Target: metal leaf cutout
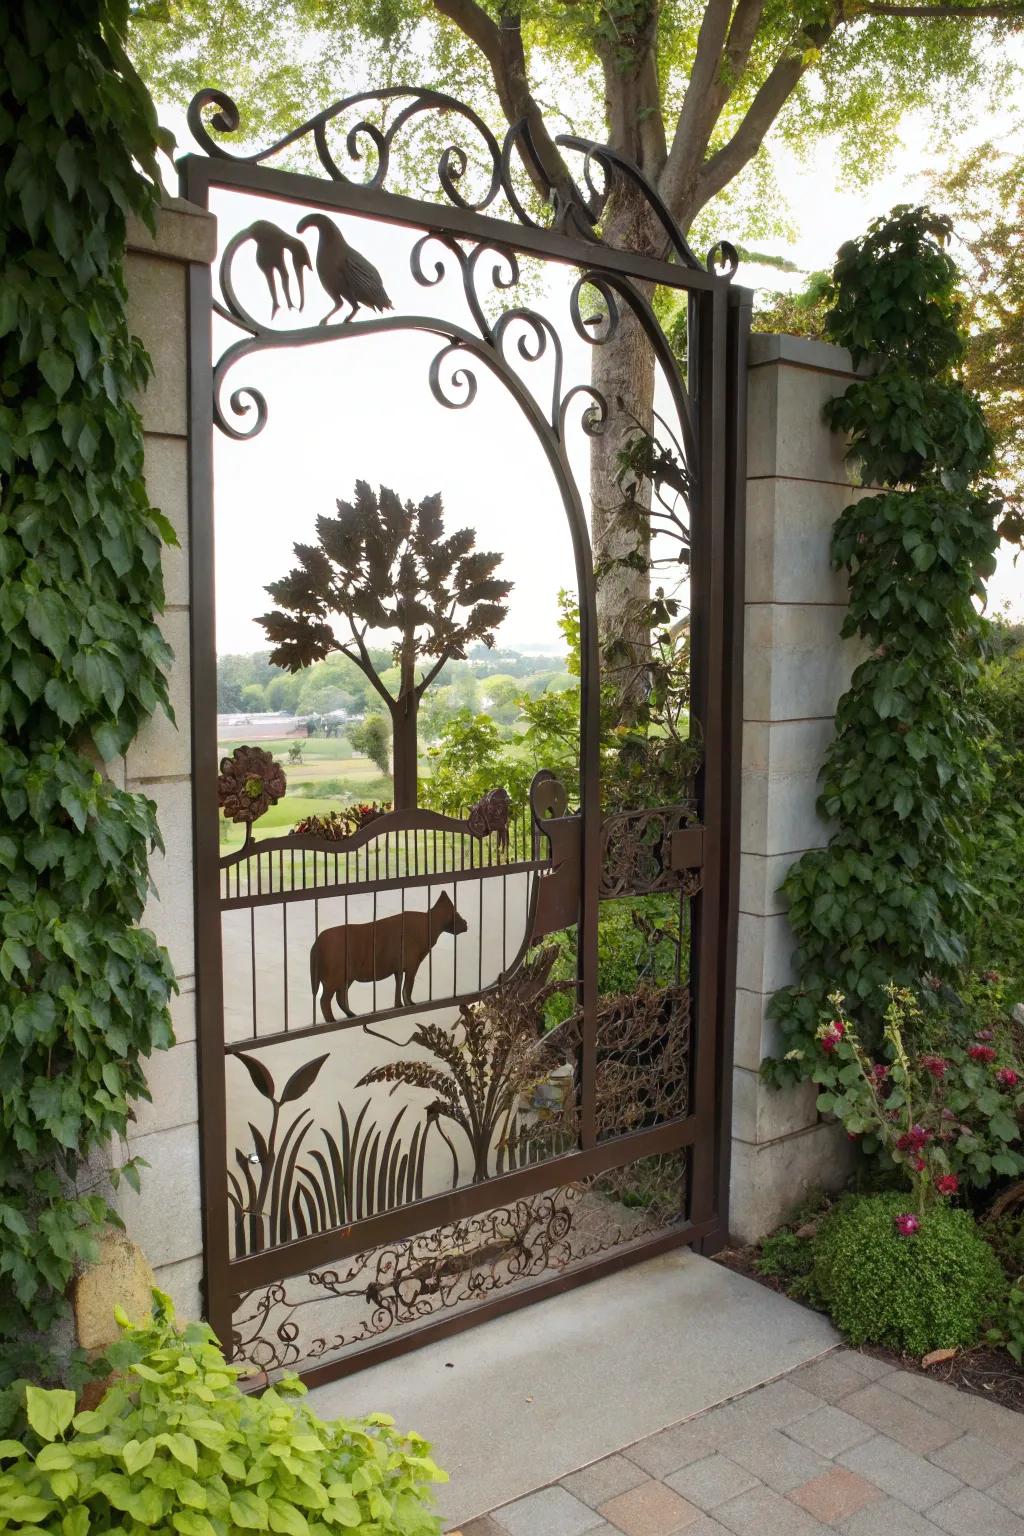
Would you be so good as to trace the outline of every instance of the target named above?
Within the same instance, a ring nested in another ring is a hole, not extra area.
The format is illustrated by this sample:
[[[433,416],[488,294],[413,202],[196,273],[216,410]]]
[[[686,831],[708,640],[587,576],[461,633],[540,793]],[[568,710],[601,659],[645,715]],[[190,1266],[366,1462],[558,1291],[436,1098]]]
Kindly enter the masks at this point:
[[[254,1085],[259,1093],[271,1101],[275,1101],[275,1085],[273,1077],[263,1062],[256,1058],[252,1058],[238,1052],[237,1058],[246,1068]]]
[[[280,1101],[281,1105],[291,1102],[300,1097],[311,1087],[328,1056],[325,1054],[312,1060],[296,1070],[289,1079],[283,1091]]]

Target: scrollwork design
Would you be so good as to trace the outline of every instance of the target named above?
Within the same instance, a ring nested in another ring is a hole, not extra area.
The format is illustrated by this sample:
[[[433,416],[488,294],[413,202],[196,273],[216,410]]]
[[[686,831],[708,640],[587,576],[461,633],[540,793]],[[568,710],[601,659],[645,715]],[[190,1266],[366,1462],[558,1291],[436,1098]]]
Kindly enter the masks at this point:
[[[400,86],[358,93],[337,101],[268,146],[247,155],[233,153],[210,135],[205,115],[210,107],[216,108],[208,123],[220,133],[236,134],[241,126],[241,112],[231,96],[211,87],[198,92],[189,105],[186,118],[193,138],[211,158],[261,165],[304,138],[312,138],[318,160],[332,181],[369,190],[383,189],[389,172],[396,139],[412,120],[427,112],[459,116],[474,130],[482,144],[489,168],[485,190],[476,198],[464,195],[460,185],[469,173],[470,159],[464,147],[454,143],[445,146],[439,157],[437,171],[439,184],[452,205],[477,212],[491,205],[502,184],[502,151],[494,134],[471,107],[446,94],[426,88]],[[386,112],[388,104],[412,97],[385,129],[363,117],[347,130],[344,142],[348,159],[358,164],[365,158],[361,140],[368,140],[377,160],[371,175],[361,178],[350,176],[339,165],[328,139],[328,128],[345,113],[365,103],[374,103]]]
[[[582,155],[581,184],[567,174],[560,189],[550,179],[525,118],[509,126],[502,143],[473,108],[449,95],[426,87],[397,86],[358,93],[336,101],[266,147],[249,154],[234,153],[210,134],[210,127],[227,136],[239,133],[242,115],[233,98],[217,88],[204,88],[193,97],[186,116],[195,143],[211,158],[261,165],[304,139],[311,139],[320,164],[331,181],[372,191],[385,190],[398,139],[408,124],[428,113],[459,118],[472,131],[484,165],[485,184],[476,196],[466,195],[471,159],[464,145],[452,141],[441,150],[437,164],[437,181],[446,201],[466,211],[490,209],[501,192],[518,223],[537,230],[545,225],[530,213],[515,184],[513,169],[516,157],[551,212],[556,230],[592,241],[616,182],[627,184],[647,202],[663,232],[670,255],[689,270],[704,270],[662,197],[633,162],[610,147],[576,135],[558,135],[556,146]],[[347,160],[359,166],[371,149],[375,164],[369,176],[351,176],[339,163],[329,141],[330,127],[351,110],[372,103],[385,117],[390,106],[405,101],[386,127],[362,117],[345,132],[344,143]],[[722,240],[709,253],[707,270],[731,282],[738,260],[735,248]],[[600,169],[600,185],[594,171]]]
[[[447,1311],[471,1307],[500,1292],[595,1259],[619,1247],[639,1243],[676,1223],[681,1217],[685,1153],[650,1158],[597,1179],[574,1183],[360,1254],[333,1268],[311,1271],[238,1296],[233,1328],[233,1358],[267,1371],[294,1368],[373,1341],[397,1329],[413,1327]],[[643,1208],[636,1208],[635,1192],[643,1193]]]

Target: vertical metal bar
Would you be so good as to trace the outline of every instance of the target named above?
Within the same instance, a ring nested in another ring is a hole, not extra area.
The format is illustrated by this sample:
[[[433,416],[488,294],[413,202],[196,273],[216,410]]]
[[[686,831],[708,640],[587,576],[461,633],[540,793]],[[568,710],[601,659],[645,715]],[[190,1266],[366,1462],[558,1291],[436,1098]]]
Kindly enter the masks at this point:
[[[227,1141],[221,914],[219,906],[219,810],[214,768],[217,731],[215,600],[212,434],[212,287],[209,267],[191,262],[187,267],[188,449],[188,484],[192,749],[192,791],[198,1079],[200,1102],[200,1163],[202,1194],[204,1312],[224,1348],[230,1357],[233,1304],[229,1281],[230,1231],[227,1179]],[[181,194],[202,209],[208,209],[207,162],[186,160],[181,176]]]
[[[715,1230],[701,1242],[702,1251],[712,1253],[725,1245],[728,1235],[731,1146],[731,1111],[740,861],[740,775],[742,755],[742,701],[744,622],[747,369],[752,293],[738,288],[729,292],[727,345],[726,476],[725,496],[726,552],[723,586],[725,597],[723,649],[728,660],[723,675],[722,745],[722,820],[719,967],[719,1024],[717,1062],[719,1121],[713,1150]]]
[[[288,904],[285,900],[281,905],[282,915],[283,957],[283,999],[284,1029],[286,1033],[289,1027],[288,961]]]
[[[314,913],[314,945],[318,940],[320,932],[319,923],[319,902],[318,898],[314,897],[313,907]],[[315,1026],[317,1022],[316,1013],[316,995],[314,994],[312,1002],[312,1024]],[[305,853],[303,856],[303,869],[305,873]]]
[[[694,903],[692,952],[697,962],[693,974],[692,1015],[696,1026],[693,1109],[698,1123],[691,1184],[692,1219],[700,1223],[712,1217],[715,1201],[716,1078],[719,1059],[719,960],[723,794],[723,704],[726,666],[724,601],[727,437],[725,430],[728,308],[728,287],[723,283],[701,297],[698,333],[700,482],[692,539],[694,555],[691,566],[691,623],[694,708],[701,725],[704,754],[697,786],[704,830],[703,886]]]

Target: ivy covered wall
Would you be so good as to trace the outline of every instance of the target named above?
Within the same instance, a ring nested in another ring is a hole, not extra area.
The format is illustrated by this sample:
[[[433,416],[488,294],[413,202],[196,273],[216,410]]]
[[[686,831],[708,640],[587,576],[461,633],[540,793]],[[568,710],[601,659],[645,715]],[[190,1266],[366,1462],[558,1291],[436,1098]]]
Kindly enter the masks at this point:
[[[149,362],[125,322],[125,218],[133,213],[152,223],[156,201],[156,123],[151,101],[123,51],[128,5],[113,0],[15,0],[0,10],[0,466],[0,1073],[0,1379],[46,1369],[33,1342],[59,1316],[76,1263],[89,1257],[111,1214],[102,1192],[80,1192],[83,1165],[126,1129],[132,1101],[146,1095],[143,1058],[172,1041],[168,1004],[173,985],[169,961],[151,934],[138,927],[149,888],[146,860],[158,837],[152,802],[118,787],[105,773],[153,711],[167,707],[165,672],[170,657],[154,618],[163,606],[161,544],[175,535],[145,494],[137,397],[147,380]],[[135,1182],[139,1167],[130,1161],[121,1174]]]

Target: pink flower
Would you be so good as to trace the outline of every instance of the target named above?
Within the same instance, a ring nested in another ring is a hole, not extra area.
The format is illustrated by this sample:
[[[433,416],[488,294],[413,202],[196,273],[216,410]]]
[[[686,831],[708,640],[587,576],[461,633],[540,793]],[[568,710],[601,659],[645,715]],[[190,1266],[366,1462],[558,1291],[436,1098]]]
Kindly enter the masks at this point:
[[[941,1111],[941,1117],[943,1120],[952,1121],[956,1119],[954,1111],[947,1107],[943,1107]]]
[[[882,1063],[874,1063],[871,1074],[874,1081],[880,1084],[887,1081],[889,1074],[889,1065]]]
[[[959,1181],[957,1175],[949,1173],[938,1177],[935,1181],[935,1186],[938,1193],[944,1196],[951,1196],[956,1193],[959,1187]]]
[[[983,1029],[976,1032],[976,1039],[986,1042],[990,1042],[994,1038],[992,1030],[987,1029]]]
[[[924,1170],[926,1166],[926,1162],[924,1158],[920,1156],[918,1156],[913,1159],[913,1165],[916,1171],[920,1172]]]
[[[819,1033],[819,1038],[822,1049],[828,1054],[835,1050],[845,1033],[845,1025],[842,1020],[836,1019],[828,1023]]]
[[[1004,1067],[997,1070],[995,1074],[996,1080],[1000,1087],[1009,1089],[1015,1087],[1019,1080],[1019,1074],[1013,1069]]]
[[[897,1138],[896,1145],[899,1150],[919,1153],[933,1138],[933,1133],[919,1124],[915,1124],[911,1129],[903,1133]]]
[[[894,1223],[900,1236],[909,1236],[918,1232],[920,1228],[920,1222],[917,1216],[911,1213],[900,1213],[894,1216]]]
[[[919,1066],[937,1080],[942,1080],[946,1074],[949,1063],[939,1055],[925,1055],[920,1058]]]
[[[979,1044],[976,1044],[969,1047],[967,1053],[970,1058],[976,1061],[988,1064],[995,1060],[997,1053],[991,1046]]]

